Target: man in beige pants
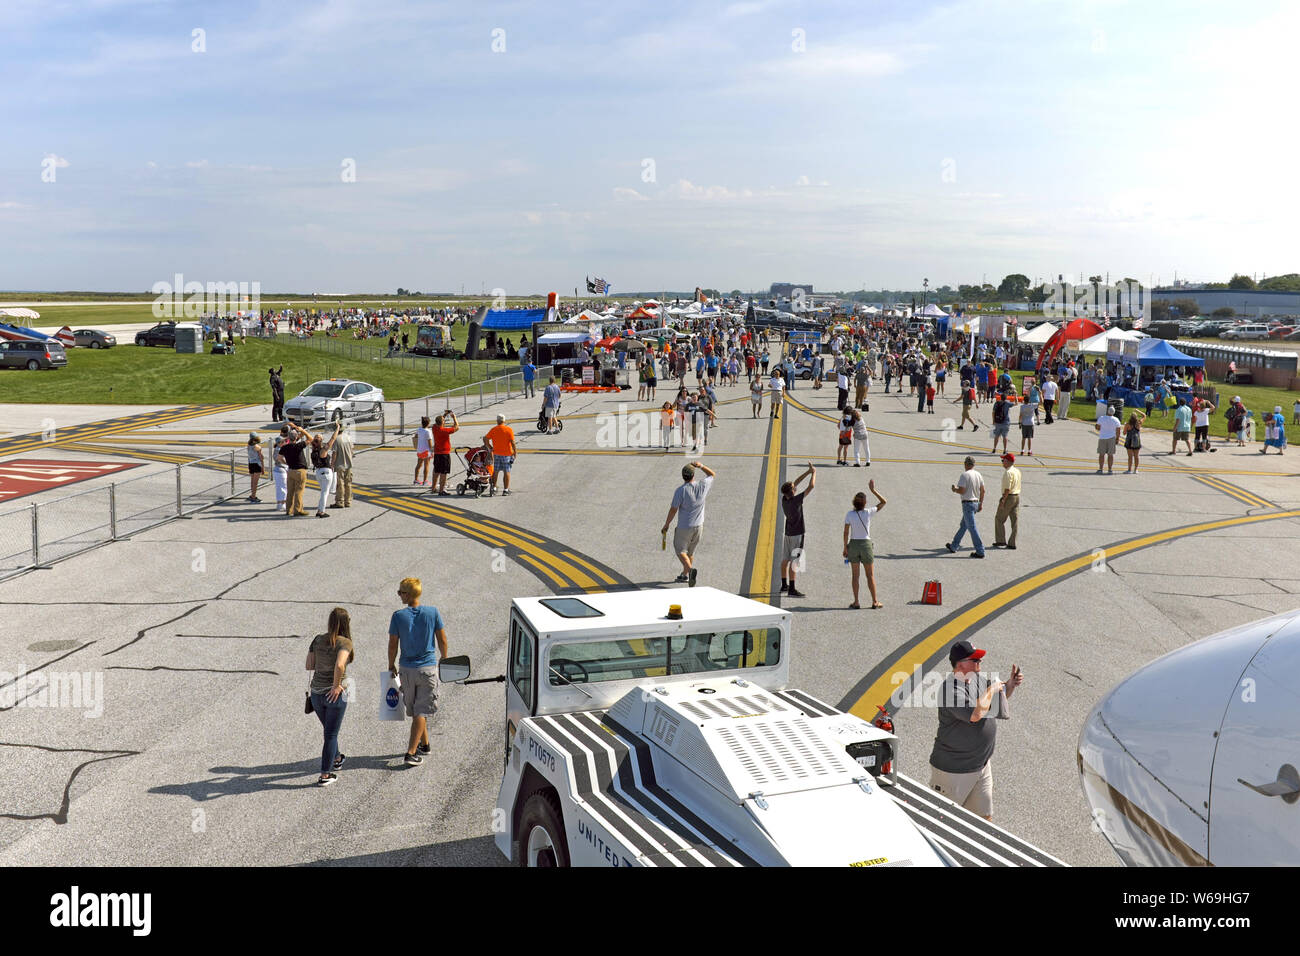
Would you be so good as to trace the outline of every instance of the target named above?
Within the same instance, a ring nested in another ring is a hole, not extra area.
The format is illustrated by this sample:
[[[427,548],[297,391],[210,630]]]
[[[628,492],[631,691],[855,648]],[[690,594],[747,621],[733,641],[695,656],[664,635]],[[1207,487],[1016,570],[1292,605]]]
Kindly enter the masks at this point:
[[[953,671],[942,684],[939,705],[939,726],[931,756],[931,788],[973,813],[992,819],[992,785],[991,762],[995,744],[996,727],[992,720],[1009,718],[1008,699],[1024,678],[1015,664],[1007,682],[986,679],[979,673],[984,652],[964,640],[952,644],[949,657]]]
[[[351,506],[352,496],[354,447],[352,439],[352,428],[350,423],[343,428],[334,442],[333,455],[334,500],[330,508],[347,508]]]

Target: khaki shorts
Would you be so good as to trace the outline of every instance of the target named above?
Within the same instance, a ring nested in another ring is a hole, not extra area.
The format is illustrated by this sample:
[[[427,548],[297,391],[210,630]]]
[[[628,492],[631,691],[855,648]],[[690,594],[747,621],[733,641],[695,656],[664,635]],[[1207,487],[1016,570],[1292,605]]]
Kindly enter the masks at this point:
[[[931,767],[930,787],[944,796],[968,810],[984,817],[991,817],[992,780],[991,763],[984,766],[981,770],[967,773],[949,773]]]
[[[437,666],[421,668],[399,668],[399,679],[408,717],[431,717],[437,712],[438,685]]]
[[[785,535],[783,541],[782,561],[785,562],[798,560],[803,551],[804,535]]]
[[[702,526],[689,527],[685,528],[678,526],[674,532],[673,541],[674,551],[679,554],[684,553],[692,557],[700,541],[702,532]]]
[[[1117,439],[1113,437],[1106,439],[1099,439],[1097,449],[1098,455],[1103,455],[1114,456],[1117,445]]]
[[[872,541],[868,539],[851,539],[848,543],[848,560],[852,563],[868,565],[872,564],[874,560],[874,550]]]

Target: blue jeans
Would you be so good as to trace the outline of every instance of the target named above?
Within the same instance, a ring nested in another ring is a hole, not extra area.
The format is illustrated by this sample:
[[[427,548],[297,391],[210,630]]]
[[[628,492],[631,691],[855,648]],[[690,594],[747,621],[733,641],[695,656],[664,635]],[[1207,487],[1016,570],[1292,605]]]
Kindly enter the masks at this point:
[[[313,708],[323,726],[324,734],[320,773],[325,774],[332,771],[333,764],[339,751],[337,742],[339,731],[347,706],[341,697],[334,704],[327,701],[327,693],[311,692],[311,699]]]
[[[959,548],[965,533],[969,531],[976,554],[983,554],[985,549],[977,529],[975,519],[979,505],[978,501],[968,501],[962,500],[962,522],[952,542],[953,549]]]

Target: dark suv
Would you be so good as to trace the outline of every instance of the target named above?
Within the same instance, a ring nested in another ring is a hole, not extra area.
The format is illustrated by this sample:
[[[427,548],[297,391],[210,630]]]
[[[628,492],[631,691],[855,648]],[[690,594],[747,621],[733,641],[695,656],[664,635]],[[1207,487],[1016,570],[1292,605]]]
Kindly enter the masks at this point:
[[[30,370],[59,368],[68,365],[67,355],[63,345],[54,339],[43,341],[0,341],[0,368],[26,368]]]
[[[150,346],[159,345],[171,347],[175,347],[175,323],[161,323],[151,328],[137,333],[135,337],[135,345],[140,346]]]

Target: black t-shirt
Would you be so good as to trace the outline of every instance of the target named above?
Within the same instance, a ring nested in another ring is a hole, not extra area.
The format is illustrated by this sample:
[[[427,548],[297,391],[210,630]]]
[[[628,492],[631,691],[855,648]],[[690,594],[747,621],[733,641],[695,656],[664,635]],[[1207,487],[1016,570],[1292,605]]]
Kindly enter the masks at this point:
[[[331,468],[331,454],[322,447],[322,451],[318,454],[314,449],[311,453],[311,460],[313,469]]]
[[[782,505],[786,520],[785,536],[802,536],[805,532],[803,509],[803,501],[807,491],[788,497],[783,497]]]
[[[281,443],[280,452],[290,470],[306,469],[307,465],[305,455],[306,442],[302,441]]]
[[[1009,419],[1008,410],[1009,412],[1009,404],[1004,398],[999,397],[993,408],[993,420],[995,424],[1007,423]]]

